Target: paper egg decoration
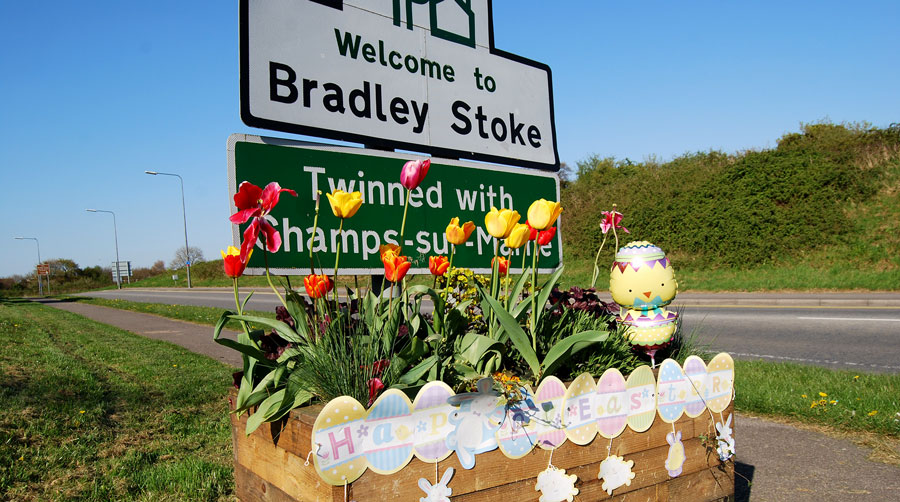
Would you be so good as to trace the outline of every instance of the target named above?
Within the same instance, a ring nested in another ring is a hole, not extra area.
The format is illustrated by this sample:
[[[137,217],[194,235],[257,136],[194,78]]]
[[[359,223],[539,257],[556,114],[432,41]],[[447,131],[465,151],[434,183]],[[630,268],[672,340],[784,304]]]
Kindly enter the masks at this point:
[[[674,271],[663,250],[647,241],[636,241],[627,244],[618,250],[611,270],[610,283],[610,292],[614,301],[625,309],[649,310],[658,309],[667,305],[675,298],[677,291],[677,282],[674,275]]]
[[[499,447],[506,457],[514,459],[521,458],[530,452],[537,440],[537,421],[535,416],[539,410],[535,404],[533,392],[529,386],[520,387],[521,400],[506,407],[506,415],[503,419],[499,428],[495,434]]]
[[[629,408],[627,423],[630,428],[636,432],[643,432],[650,428],[656,416],[656,379],[651,368],[645,365],[639,367],[630,374],[626,382],[626,397]]]
[[[318,451],[313,457],[316,469],[322,479],[332,485],[339,485],[352,482],[361,476],[368,466],[363,443],[363,436],[369,432],[363,422],[366,412],[365,408],[356,400],[346,395],[329,401],[316,418],[313,428],[311,450],[316,451],[318,445]]]
[[[666,359],[660,366],[657,383],[657,403],[659,416],[664,422],[672,423],[678,420],[684,411],[685,403],[688,393],[687,389],[690,385],[679,364],[675,360]]]
[[[432,381],[427,384],[417,393],[413,406],[413,415],[416,429],[414,453],[416,457],[425,462],[431,463],[445,459],[451,454],[451,450],[446,446],[444,439],[455,427],[449,422],[449,416],[457,408],[447,403],[447,399],[455,394],[446,383],[439,381]]]
[[[566,391],[566,385],[554,375],[544,379],[539,386],[534,400],[538,410],[535,417],[537,434],[537,445],[544,449],[555,449],[567,439],[562,424],[562,413],[564,409],[563,402]]]
[[[707,366],[707,372],[706,393],[707,406],[713,413],[720,413],[727,408],[732,399],[733,393],[734,371],[734,362],[731,356],[726,353],[720,353],[713,358]]]
[[[695,355],[691,355],[685,361],[683,371],[688,380],[686,381],[690,384],[685,404],[685,413],[688,417],[693,418],[697,417],[705,411],[706,406],[704,394],[706,383],[707,370],[706,365],[702,359]]]
[[[586,445],[594,439],[597,431],[597,425],[593,408],[593,402],[596,386],[592,376],[588,373],[582,373],[569,385],[564,398],[563,423],[566,435],[569,440],[578,445]]]
[[[404,393],[397,389],[389,389],[380,396],[370,409],[364,421],[366,434],[361,435],[365,443],[364,448],[367,452],[366,456],[371,470],[380,474],[389,474],[397,471],[407,464],[412,457],[416,424],[412,423],[410,402]]]
[[[613,438],[619,435],[624,429],[627,423],[628,409],[626,401],[626,381],[618,369],[610,368],[603,373],[598,382],[594,403],[596,408],[598,432],[605,438]]]

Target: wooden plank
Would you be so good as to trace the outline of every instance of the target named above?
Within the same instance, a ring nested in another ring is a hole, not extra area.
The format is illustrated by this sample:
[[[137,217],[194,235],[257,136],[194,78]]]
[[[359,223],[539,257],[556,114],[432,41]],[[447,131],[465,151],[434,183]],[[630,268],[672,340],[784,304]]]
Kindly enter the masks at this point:
[[[256,475],[254,472],[240,464],[235,464],[235,471],[236,494],[239,500],[246,501],[289,502],[294,502],[297,500],[265,480]]]

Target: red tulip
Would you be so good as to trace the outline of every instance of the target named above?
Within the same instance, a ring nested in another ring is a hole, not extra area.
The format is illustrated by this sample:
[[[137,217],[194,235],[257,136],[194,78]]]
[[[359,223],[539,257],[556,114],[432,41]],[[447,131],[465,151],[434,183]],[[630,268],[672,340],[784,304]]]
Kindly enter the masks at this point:
[[[286,192],[296,197],[297,193],[293,190],[281,188],[277,182],[271,182],[264,189],[245,181],[240,184],[238,193],[234,195],[234,202],[238,211],[229,218],[232,223],[241,224],[253,220],[243,234],[244,239],[241,246],[241,260],[246,262],[249,254],[255,245],[261,231],[265,236],[266,248],[271,252],[277,252],[281,245],[281,235],[265,218],[278,203],[281,192]]]
[[[240,250],[230,245],[226,251],[222,251],[224,272],[228,277],[235,278],[241,277],[252,254],[252,248],[247,256],[247,260],[242,260],[240,256]]]
[[[371,406],[380,392],[385,387],[381,379],[377,378],[373,378],[368,381],[369,399],[367,406]]]
[[[529,233],[529,241],[534,241],[538,236],[539,231],[531,227],[530,223],[526,222],[527,227],[528,225]]]
[[[333,283],[326,274],[317,275],[315,274],[311,274],[304,278],[304,285],[309,298],[316,299],[326,296],[324,295],[333,289]]]
[[[411,266],[411,264],[406,256],[401,256],[389,251],[382,254],[382,260],[385,267],[385,279],[395,283],[401,281],[405,276]]]
[[[509,259],[505,258],[501,256],[501,257],[497,257],[493,258],[491,263],[493,267],[495,263],[499,258],[498,267],[499,274],[503,275],[507,273],[509,266]]]
[[[440,277],[444,275],[448,270],[450,265],[447,257],[443,256],[429,256],[429,269],[432,275]]]
[[[540,231],[537,240],[539,245],[543,246],[549,244],[553,239],[555,235],[556,231],[556,227],[554,226],[546,230]]]
[[[430,159],[421,160],[409,161],[405,163],[401,171],[401,184],[409,190],[413,190],[419,186],[426,176],[430,166]]]

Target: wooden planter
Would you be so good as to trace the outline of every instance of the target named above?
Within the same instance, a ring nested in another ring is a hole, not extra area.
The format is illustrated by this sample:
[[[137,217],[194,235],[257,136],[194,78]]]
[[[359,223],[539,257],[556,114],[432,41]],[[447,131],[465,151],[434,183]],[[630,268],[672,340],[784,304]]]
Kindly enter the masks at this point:
[[[694,419],[683,416],[674,425],[681,432],[686,456],[682,475],[670,478],[664,464],[669,450],[665,435],[672,431],[672,425],[657,418],[649,430],[638,434],[628,428],[612,441],[612,453],[634,461],[632,485],[617,488],[611,496],[601,489],[602,480],[597,478],[600,462],[606,458],[609,441],[599,436],[586,446],[579,446],[567,441],[553,453],[552,461],[554,465],[578,476],[576,502],[612,499],[623,501],[669,500],[676,501],[715,501],[732,499],[734,492],[734,461],[721,463],[715,451],[715,427],[707,412]],[[273,424],[265,424],[249,436],[245,435],[247,415],[231,415],[237,497],[244,502],[257,501],[345,501],[345,488],[332,486],[320,479],[312,463],[305,463],[310,450],[312,428],[322,404],[294,410],[287,419]],[[454,454],[438,464],[441,474],[450,466],[456,470],[450,484],[453,502],[480,502],[504,500],[537,501],[541,493],[534,490],[537,474],[547,467],[550,452],[536,448],[523,458],[510,460],[498,450],[479,454],[474,469],[462,469]],[[420,477],[434,482],[435,466],[413,458],[405,468],[393,475],[380,475],[369,470],[347,487],[349,499],[359,502],[416,501],[425,495],[416,484]],[[733,412],[733,403],[722,414],[726,417]]]

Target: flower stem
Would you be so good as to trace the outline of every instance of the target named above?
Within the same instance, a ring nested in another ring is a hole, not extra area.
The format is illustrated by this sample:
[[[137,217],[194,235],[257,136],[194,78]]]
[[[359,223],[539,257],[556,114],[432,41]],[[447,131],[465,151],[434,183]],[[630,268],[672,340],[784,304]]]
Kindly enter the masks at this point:
[[[317,229],[319,213],[321,191],[317,191],[313,229],[309,242],[310,273],[315,275],[315,271],[313,255],[314,244],[317,233]]]
[[[287,308],[286,302],[282,296],[274,285],[271,279],[267,257],[268,253],[266,246],[264,245],[263,251],[264,251],[265,270],[267,281],[270,287],[276,295],[284,307]]]
[[[404,209],[403,217],[401,225],[400,236],[400,241],[402,244],[405,230],[405,226],[407,215],[407,211],[408,209],[411,190],[407,189],[406,191],[406,195]]]
[[[239,299],[238,278],[234,276],[233,281],[233,287],[236,307],[238,315],[243,315],[241,305]],[[249,327],[246,322],[242,320],[241,324],[244,331],[249,337]]]
[[[598,279],[599,273],[598,263],[600,254],[605,244],[607,236],[604,232],[604,236],[600,246],[595,256],[594,269],[592,275],[591,288],[594,288],[596,284],[596,280]]]
[[[342,232],[344,218],[341,218],[339,227],[339,231],[336,249],[336,253],[334,271],[333,278],[334,284],[334,294],[335,312],[339,312],[339,302],[337,281],[337,277],[339,262],[341,248]]]
[[[537,353],[536,342],[536,297],[537,265],[537,257],[539,250],[539,244],[536,239],[534,242],[534,248],[532,272],[531,297],[531,330],[533,350]]]

